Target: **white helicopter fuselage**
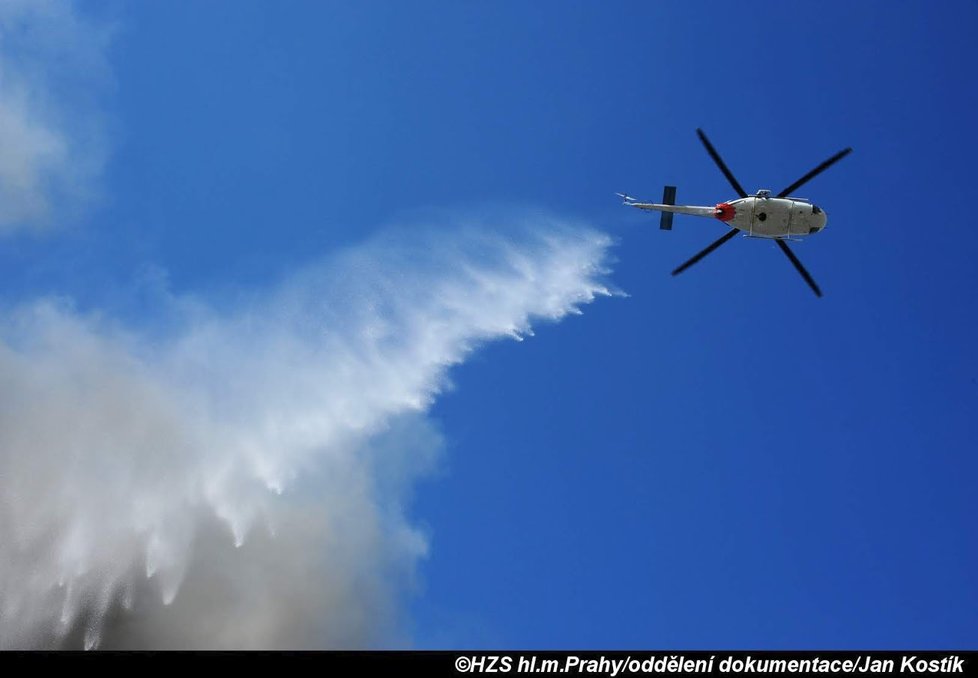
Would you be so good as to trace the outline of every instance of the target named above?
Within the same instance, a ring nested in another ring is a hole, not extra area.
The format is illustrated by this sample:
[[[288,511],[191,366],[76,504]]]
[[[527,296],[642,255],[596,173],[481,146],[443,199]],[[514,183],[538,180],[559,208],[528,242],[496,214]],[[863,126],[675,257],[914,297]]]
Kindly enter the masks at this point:
[[[789,197],[782,198],[771,197],[767,191],[759,191],[756,195],[721,203],[711,207],[631,202],[625,203],[640,209],[712,217],[722,221],[752,237],[780,239],[811,235],[822,230],[828,221],[826,213],[808,200]]]
[[[788,197],[784,198],[750,196],[725,203],[717,206],[717,217],[732,226],[752,236],[767,238],[782,238],[814,234],[826,226],[827,216],[824,211],[806,200]],[[733,211],[732,216],[729,209],[724,209],[728,205]]]
[[[824,229],[827,222],[827,214],[807,199],[790,197],[793,193],[853,151],[851,147],[843,149],[822,162],[773,196],[770,190],[762,189],[749,196],[701,128],[696,132],[707,152],[739,198],[719,203],[712,207],[676,205],[677,186],[664,185],[662,203],[642,203],[624,193],[618,193],[625,205],[660,212],[659,230],[671,231],[675,213],[716,218],[729,226],[726,232],[713,242],[672,271],[673,276],[678,275],[741,233],[744,237],[771,238],[816,295],[822,297],[821,290],[792,250],[787,241],[811,235]]]

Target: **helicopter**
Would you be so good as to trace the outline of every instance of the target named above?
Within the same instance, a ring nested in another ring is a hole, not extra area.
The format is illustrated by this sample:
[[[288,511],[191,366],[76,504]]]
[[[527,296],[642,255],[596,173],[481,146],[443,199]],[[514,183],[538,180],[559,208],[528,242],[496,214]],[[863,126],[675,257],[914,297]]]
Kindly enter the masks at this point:
[[[697,129],[697,134],[709,154],[739,197],[713,206],[675,205],[676,186],[665,186],[662,203],[644,203],[624,193],[617,193],[625,205],[641,209],[661,212],[660,229],[671,230],[675,213],[718,219],[730,227],[728,232],[672,271],[673,276],[678,275],[740,233],[747,237],[773,239],[817,296],[822,297],[821,290],[786,242],[820,232],[827,224],[827,213],[810,200],[791,196],[793,192],[849,154],[853,148],[843,149],[820,164],[773,196],[770,190],[762,189],[751,195],[747,194],[734,176],[702,129]]]

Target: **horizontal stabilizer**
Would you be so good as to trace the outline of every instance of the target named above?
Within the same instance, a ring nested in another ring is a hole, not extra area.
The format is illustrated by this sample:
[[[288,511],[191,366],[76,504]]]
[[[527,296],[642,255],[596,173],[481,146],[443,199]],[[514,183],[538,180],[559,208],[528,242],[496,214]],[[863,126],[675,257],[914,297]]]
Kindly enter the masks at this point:
[[[665,186],[663,194],[662,204],[667,205],[675,205],[676,190],[676,186]],[[674,216],[672,212],[662,212],[660,219],[660,230],[672,230],[673,216]]]

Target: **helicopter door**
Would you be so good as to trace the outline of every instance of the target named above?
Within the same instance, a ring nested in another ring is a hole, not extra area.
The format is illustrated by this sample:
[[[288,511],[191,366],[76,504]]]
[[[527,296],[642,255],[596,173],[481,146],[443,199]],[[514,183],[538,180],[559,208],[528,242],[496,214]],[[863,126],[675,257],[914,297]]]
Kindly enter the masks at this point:
[[[804,202],[793,201],[789,211],[788,232],[791,235],[808,235],[810,231],[810,216],[813,212],[812,205]]]

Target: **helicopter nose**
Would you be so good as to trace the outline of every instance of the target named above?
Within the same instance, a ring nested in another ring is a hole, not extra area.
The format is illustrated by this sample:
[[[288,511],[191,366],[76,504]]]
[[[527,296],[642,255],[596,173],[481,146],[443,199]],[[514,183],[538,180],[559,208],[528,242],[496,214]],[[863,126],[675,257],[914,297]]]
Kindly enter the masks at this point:
[[[818,207],[813,205],[812,210],[811,224],[809,232],[814,233],[820,231],[825,227],[827,220],[827,214]]]

